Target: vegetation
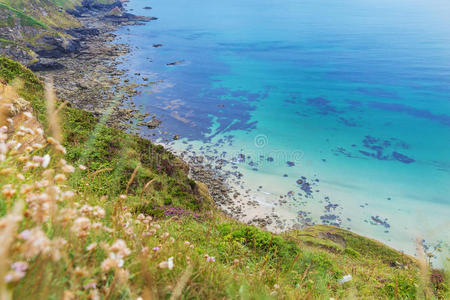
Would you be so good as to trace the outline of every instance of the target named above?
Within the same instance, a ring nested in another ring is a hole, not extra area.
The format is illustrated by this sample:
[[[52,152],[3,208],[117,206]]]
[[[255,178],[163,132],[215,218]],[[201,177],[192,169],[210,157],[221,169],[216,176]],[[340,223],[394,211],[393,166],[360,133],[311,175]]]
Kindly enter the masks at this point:
[[[64,11],[59,9],[58,6],[64,7],[73,8],[73,2],[66,0],[57,1],[41,0],[0,0],[1,5],[21,15],[23,19],[33,23],[48,28],[50,27],[55,28],[67,28],[79,26],[78,21]],[[57,2],[66,3],[64,6],[56,5]],[[26,26],[30,24],[22,24]]]
[[[34,26],[46,28],[48,27],[43,23],[30,16],[29,16],[22,12],[12,7],[0,2],[0,9],[4,9],[9,10],[17,16],[19,20],[20,25],[25,26]],[[13,28],[16,24],[14,18],[10,15],[8,15],[3,25],[6,26]]]
[[[4,81],[0,111],[0,262],[0,299],[198,299],[348,299],[419,299],[448,298],[448,273],[429,269],[425,262],[417,261],[380,243],[335,227],[316,226],[277,235],[230,219],[215,208],[204,185],[189,179],[187,166],[172,154],[146,140],[105,126],[104,122],[63,102],[55,102],[50,84],[46,87],[28,69],[4,57],[0,57],[0,78]],[[28,101],[33,109],[8,117],[12,120],[1,119],[1,109],[5,109],[19,97]],[[43,125],[45,134],[38,127],[29,125],[36,119]]]

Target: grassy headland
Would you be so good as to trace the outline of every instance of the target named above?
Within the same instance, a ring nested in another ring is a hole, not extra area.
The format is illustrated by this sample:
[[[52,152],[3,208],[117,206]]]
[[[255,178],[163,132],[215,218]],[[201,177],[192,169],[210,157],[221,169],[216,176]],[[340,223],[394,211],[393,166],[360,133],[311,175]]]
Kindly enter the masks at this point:
[[[51,94],[31,71],[4,57],[0,57],[0,77],[4,82],[2,101],[12,101],[20,97],[29,102],[38,121],[43,124],[45,139],[63,133],[60,142],[50,138],[47,143],[16,147],[19,140],[26,145],[27,137],[42,134],[38,128],[27,128],[30,113],[21,118],[17,112],[7,128],[3,127],[0,139],[2,155],[0,162],[0,237],[0,292],[3,299],[147,299],[198,299],[350,299],[427,299],[448,297],[448,277],[443,272],[429,269],[425,264],[375,241],[335,227],[316,226],[276,235],[232,220],[216,209],[205,186],[188,178],[188,166],[162,147],[140,138],[108,127],[89,113],[71,107],[60,102],[52,110]],[[8,124],[8,120],[0,120],[0,124]]]
[[[79,42],[72,36],[68,32],[81,26],[80,22],[70,13],[74,12],[83,5],[108,5],[121,2],[110,0],[94,0],[90,1],[72,0],[0,0],[0,53],[13,58],[25,64],[30,65],[38,61],[42,57],[46,58],[63,53],[75,52],[79,50]]]

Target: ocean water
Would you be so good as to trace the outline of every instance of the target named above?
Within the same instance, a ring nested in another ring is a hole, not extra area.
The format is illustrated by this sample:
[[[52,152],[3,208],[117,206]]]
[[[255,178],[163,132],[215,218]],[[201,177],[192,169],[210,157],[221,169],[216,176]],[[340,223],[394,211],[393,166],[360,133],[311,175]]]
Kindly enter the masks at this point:
[[[123,66],[138,82],[144,76],[152,82],[135,100],[142,110],[154,114],[163,121],[161,128],[153,130],[142,128],[142,133],[180,153],[185,151],[210,158],[211,164],[220,159],[227,161],[220,172],[232,172],[240,176],[229,175],[228,183],[241,191],[243,204],[250,199],[261,203],[265,209],[249,211],[248,216],[275,212],[283,217],[286,226],[324,223],[340,226],[382,241],[414,255],[416,238],[424,239],[427,247],[448,249],[450,238],[450,14],[450,2],[443,0],[358,0],[257,0],[206,1],[202,0],[131,0],[126,6],[136,14],[154,16],[159,19],[141,26],[124,27],[118,31],[118,42],[130,43],[133,51],[124,59]],[[171,140],[177,133],[179,140]]]

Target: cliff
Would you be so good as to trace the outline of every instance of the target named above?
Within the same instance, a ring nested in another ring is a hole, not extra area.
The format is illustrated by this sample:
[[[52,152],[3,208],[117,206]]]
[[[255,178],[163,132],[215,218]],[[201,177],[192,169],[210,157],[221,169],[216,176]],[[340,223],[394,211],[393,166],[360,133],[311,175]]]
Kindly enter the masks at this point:
[[[44,85],[31,70],[5,56],[0,56],[0,241],[0,299],[195,299],[436,299],[448,299],[448,275],[443,271],[430,269],[425,256],[419,260],[404,254],[381,243],[336,227],[316,226],[275,234],[234,220],[217,209],[206,186],[189,178],[189,166],[164,148],[139,137],[105,125],[106,121],[71,105],[63,99],[56,99],[51,84]],[[113,1],[20,0],[16,1],[0,0],[1,33],[1,52],[30,65],[44,58],[76,53],[84,29],[76,30],[81,16],[93,10],[108,12],[122,3]],[[115,22],[118,16],[108,17]],[[119,13],[119,19],[127,17]]]
[[[122,5],[121,1],[103,0],[85,0],[81,1],[59,0],[0,0],[0,53],[27,65],[39,62],[41,58],[53,58],[65,55],[78,53],[81,49],[80,40],[80,36],[81,25],[75,16],[80,16],[92,10],[100,10],[107,11],[116,7],[121,9]]]
[[[193,298],[216,299],[230,298],[259,299],[327,299],[331,298],[390,299],[410,299],[422,296],[443,299],[449,295],[443,271],[430,270],[427,265],[375,241],[335,227],[317,226],[276,234],[234,221],[217,210],[203,184],[190,180],[187,174],[189,167],[169,152],[143,139],[108,127],[88,113],[57,102],[52,105],[52,88],[46,88],[26,67],[0,56],[0,76],[3,84],[2,108],[9,119],[0,123],[9,125],[2,128],[0,176],[0,234],[3,242],[0,246],[0,293],[14,299],[126,299]],[[50,137],[62,130],[61,143]],[[32,125],[34,119],[43,125],[41,130]],[[27,142],[37,135],[43,142]],[[24,149],[17,147],[17,142],[28,144]],[[28,103],[17,108],[10,103]]]

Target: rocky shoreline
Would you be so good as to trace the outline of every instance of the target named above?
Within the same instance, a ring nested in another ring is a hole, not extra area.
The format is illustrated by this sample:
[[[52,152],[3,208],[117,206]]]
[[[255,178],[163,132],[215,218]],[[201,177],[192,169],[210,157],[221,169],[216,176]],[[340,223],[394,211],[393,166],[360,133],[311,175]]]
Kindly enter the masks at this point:
[[[138,110],[133,102],[133,97],[139,93],[139,88],[151,85],[149,81],[138,74],[134,74],[144,83],[135,83],[132,78],[126,78],[127,70],[120,69],[121,59],[132,50],[130,45],[116,43],[114,32],[122,26],[131,25],[139,25],[157,18],[135,16],[126,12],[126,7],[119,1],[112,5],[92,5],[91,1],[86,1],[83,6],[70,12],[82,26],[68,30],[69,34],[75,39],[71,42],[76,46],[61,51],[57,46],[53,51],[40,56],[37,62],[28,66],[44,80],[51,79],[54,83],[59,99],[68,101],[69,105],[91,112],[110,126],[135,133],[138,126],[145,126],[151,129],[159,127],[161,123],[155,116],[151,117],[149,113],[144,114]],[[234,175],[224,171],[216,164],[206,164],[200,156],[185,151],[179,155],[190,167],[190,176],[194,179],[204,183],[208,188],[213,199],[220,209],[231,217],[274,231],[281,231],[286,228],[281,218],[272,211],[259,214],[258,201],[251,201],[245,191],[239,191],[226,181]]]
[[[122,79],[126,71],[118,68],[121,58],[130,51],[128,45],[113,43],[116,37],[114,33],[119,27],[127,25],[139,25],[155,18],[139,17],[125,12],[121,2],[111,5],[99,5],[91,6],[87,4],[70,13],[74,15],[80,23],[81,27],[68,30],[70,34],[78,40],[79,48],[62,56],[58,55],[51,57],[40,57],[39,61],[29,67],[44,79],[52,78],[59,98],[67,101],[74,107],[88,111],[99,117],[108,114],[104,121],[109,125],[124,130],[129,130],[132,119],[143,120],[149,115],[142,115],[132,102],[132,97],[138,94],[138,87],[149,85],[151,83],[137,84]]]
[[[150,118],[148,113],[143,115],[136,109],[132,98],[139,93],[138,88],[152,84],[142,77],[141,84],[132,82],[132,78],[123,79],[127,72],[119,68],[121,57],[131,52],[131,45],[113,43],[115,36],[113,32],[123,25],[137,25],[142,24],[142,18],[125,13],[130,19],[123,19],[119,22],[99,17],[104,12],[91,10],[78,17],[86,32],[82,45],[82,50],[78,55],[59,58],[54,61],[67,66],[68,72],[63,69],[45,73],[53,75],[60,90],[61,98],[70,99],[71,103],[82,109],[90,111],[99,116],[104,115],[108,108],[115,107],[109,118],[107,124],[126,130],[140,126],[145,126],[151,129],[158,128],[162,123],[156,118]],[[284,219],[271,209],[263,212],[258,201],[251,201],[249,191],[238,191],[234,184],[230,184],[227,179],[234,178],[234,174],[223,170],[221,164],[208,164],[201,156],[185,151],[179,154],[180,158],[190,166],[190,176],[194,179],[203,183],[207,186],[213,199],[220,209],[231,217],[252,224],[278,232],[287,229]],[[99,34],[88,34],[94,29],[98,30]],[[94,103],[92,99],[103,99]],[[133,74],[139,77],[141,74]],[[119,95],[120,99],[114,99]]]

